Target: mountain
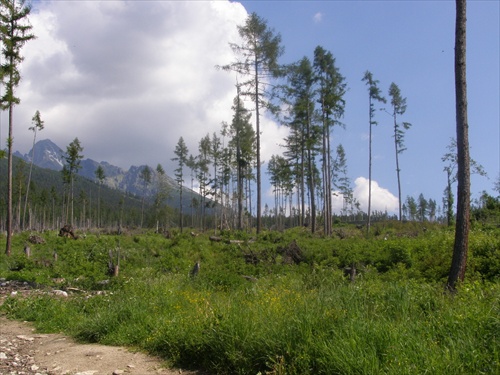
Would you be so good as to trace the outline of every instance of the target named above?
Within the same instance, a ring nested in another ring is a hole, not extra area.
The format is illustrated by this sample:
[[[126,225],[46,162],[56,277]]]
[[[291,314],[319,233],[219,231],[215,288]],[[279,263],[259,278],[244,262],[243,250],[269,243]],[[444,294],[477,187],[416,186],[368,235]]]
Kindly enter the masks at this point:
[[[112,165],[105,161],[98,162],[89,158],[81,160],[78,175],[95,182],[96,180],[95,172],[99,166],[103,167],[105,178],[103,182],[105,186],[125,192],[129,194],[140,196],[152,197],[157,193],[159,177],[155,169],[150,168],[151,174],[151,183],[146,186],[141,176],[141,171],[147,166],[132,166],[126,171],[119,167]],[[57,171],[61,171],[65,163],[64,159],[65,155],[64,151],[49,139],[37,141],[34,148],[24,155],[17,151],[13,154],[28,163],[31,163],[34,149],[34,165],[39,167]],[[167,199],[167,203],[174,207],[178,206],[179,187],[176,181],[169,176],[164,175],[165,188],[170,192],[170,198]],[[187,188],[183,187],[183,203],[184,207],[189,207],[193,198],[200,198],[197,193]]]
[[[30,164],[33,156],[33,149],[34,151],[34,165],[39,167],[53,170],[58,171],[62,170],[64,163],[64,158],[65,152],[50,140],[46,139],[37,142],[32,150],[30,150],[28,154],[23,155],[17,151],[13,155],[24,160]]]
[[[34,152],[34,165],[39,167],[57,171],[61,171],[65,163],[65,159],[66,153],[58,146],[49,139],[45,139],[37,142],[32,150],[23,155],[19,152],[14,153],[14,156],[18,157],[29,163],[31,162],[33,154]],[[127,173],[120,168],[112,165],[106,162],[99,163],[89,158],[81,160],[80,168],[77,174],[92,180],[95,180],[95,172],[99,165],[103,168],[106,176],[111,177],[117,176]]]

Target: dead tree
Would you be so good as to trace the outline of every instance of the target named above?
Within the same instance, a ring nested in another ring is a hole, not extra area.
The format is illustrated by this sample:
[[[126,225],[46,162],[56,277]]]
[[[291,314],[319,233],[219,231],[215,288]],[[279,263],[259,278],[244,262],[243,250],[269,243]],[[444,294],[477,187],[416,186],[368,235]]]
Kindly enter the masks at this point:
[[[304,261],[304,256],[302,251],[295,240],[293,240],[287,247],[279,248],[278,248],[277,252],[282,255],[283,258],[282,263],[285,264],[298,264]]]
[[[26,244],[24,248],[24,252],[27,258],[28,256],[28,259],[31,255],[31,251],[30,247]]]
[[[117,249],[116,263],[115,264],[113,254],[113,250],[109,250],[108,273],[109,276],[117,277],[119,275],[119,271],[120,255],[119,249]]]
[[[355,282],[357,273],[357,271],[355,263],[352,263],[350,267],[345,267],[344,270],[344,275],[349,277],[349,278],[351,282]]]
[[[197,261],[194,266],[190,272],[190,276],[193,277],[197,276],[200,270],[200,263],[201,262]]]

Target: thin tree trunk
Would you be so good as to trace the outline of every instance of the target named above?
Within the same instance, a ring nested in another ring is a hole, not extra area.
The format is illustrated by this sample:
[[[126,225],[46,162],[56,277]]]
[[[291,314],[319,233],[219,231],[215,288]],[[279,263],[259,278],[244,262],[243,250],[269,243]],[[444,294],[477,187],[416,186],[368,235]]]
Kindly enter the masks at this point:
[[[237,187],[237,216],[238,214],[237,221],[237,229],[242,231],[243,227],[243,185],[244,183],[242,167],[241,165],[238,165],[237,174],[237,180],[238,178]]]
[[[71,226],[74,226],[74,180],[72,175],[71,180],[71,203],[71,219],[70,217],[71,222]]]
[[[304,176],[305,172],[305,157],[304,142],[303,135],[301,135],[302,139],[301,145],[301,149],[300,172],[300,178],[301,200],[301,226],[305,225],[305,211],[306,213],[305,206],[305,180]]]
[[[25,229],[25,219],[28,202],[28,198],[31,180],[33,166],[34,162],[35,152],[35,147],[37,127],[35,123],[34,130],[34,136],[33,140],[32,153],[30,167],[27,186],[23,213],[22,221],[23,229]]]
[[[213,206],[214,224],[214,234],[218,233],[217,232],[218,216],[219,207],[218,202],[218,193],[217,188],[218,190],[217,170],[217,159],[215,155],[214,158],[214,189],[215,205]],[[216,153],[217,151],[213,152]]]
[[[327,114],[327,122],[326,147],[326,157],[327,155],[326,168],[327,189],[326,193],[328,212],[327,221],[328,225],[328,232],[325,234],[332,235],[332,217],[333,213],[332,200],[332,184],[331,161],[331,154],[330,139],[329,118]]]
[[[24,176],[21,176],[19,173],[19,179],[18,192],[19,196],[17,202],[17,213],[16,217],[17,221],[15,228],[20,231],[22,229],[21,224],[21,212],[22,192],[22,180]]]
[[[313,156],[311,148],[313,146],[307,146],[308,168],[308,177],[310,196],[310,205],[311,227],[311,232],[315,234],[316,228],[316,212],[315,189],[315,183],[313,169]],[[310,138],[310,121],[309,114],[308,112],[307,121],[307,128],[308,138]]]
[[[371,223],[371,196],[372,174],[372,113],[371,98],[370,96],[369,103],[370,112],[369,119],[369,173],[369,180],[368,203],[368,208],[367,229],[367,233],[371,232],[370,231]]]
[[[323,117],[323,126],[322,153],[323,161],[322,165],[323,169],[323,185],[324,193],[323,191],[324,199],[323,204],[324,234],[328,237],[331,233],[331,229],[329,217],[331,217],[331,201],[329,197],[331,189],[330,183],[329,168],[329,162],[328,164],[329,155],[327,150],[328,134],[329,130],[328,127],[328,123],[324,114]]]
[[[257,214],[256,233],[259,234],[261,230],[261,175],[260,138],[260,133],[259,96],[259,90],[258,67],[258,61],[256,56],[255,61],[255,92],[256,114],[256,155],[257,169],[256,173],[257,195],[257,208],[256,206]]]
[[[458,165],[457,178],[458,185],[457,190],[457,208],[455,238],[453,256],[447,286],[450,291],[454,291],[458,281],[463,281],[465,277],[468,249],[468,241],[470,224],[469,220],[470,212],[470,162],[468,136],[467,101],[466,66],[466,0],[456,0],[455,56],[455,76],[456,110],[457,152],[457,161]]]
[[[9,107],[9,124],[8,147],[8,182],[7,213],[6,228],[7,232],[6,245],[6,249],[5,253],[9,256],[11,255],[12,241],[12,215],[13,185],[12,178],[13,174],[12,170],[13,168],[12,164],[13,156],[13,117],[13,109],[12,104]]]
[[[249,165],[248,168],[247,175],[249,176],[246,180],[246,185],[248,201],[247,210],[249,213],[247,223],[247,228],[249,227],[251,228],[253,224],[252,221],[252,200],[251,179],[250,180],[251,173],[251,169]]]
[[[399,217],[399,221],[402,221],[402,211],[401,190],[400,178],[399,157],[398,143],[397,134],[397,130],[396,113],[394,113],[394,131],[395,147],[396,169],[397,174],[398,194],[398,199]]]
[[[243,222],[242,218],[243,212],[243,187],[244,181],[242,160],[241,153],[240,135],[239,133],[241,122],[240,113],[241,110],[240,105],[240,89],[237,85],[237,106],[236,111],[237,115],[236,138],[236,152],[237,174],[237,229],[242,231],[243,227]]]
[[[182,193],[182,184],[179,184],[180,192],[180,199],[179,206],[180,204],[179,213],[179,219],[180,231],[182,234],[183,230],[183,210]],[[182,175],[181,178],[182,180]]]

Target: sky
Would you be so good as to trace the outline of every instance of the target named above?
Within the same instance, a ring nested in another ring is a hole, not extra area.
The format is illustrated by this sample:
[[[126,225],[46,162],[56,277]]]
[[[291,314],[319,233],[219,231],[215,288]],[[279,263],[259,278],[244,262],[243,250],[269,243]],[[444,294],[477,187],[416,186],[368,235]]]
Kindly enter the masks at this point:
[[[184,138],[190,153],[197,154],[199,140],[208,133],[220,132],[222,122],[231,122],[236,75],[214,68],[236,60],[228,43],[238,43],[237,25],[241,25],[249,14],[256,12],[281,38],[284,51],[279,63],[293,63],[306,56],[312,60],[315,47],[320,46],[332,53],[347,85],[344,125],[332,131],[332,150],[341,143],[346,151],[348,170],[355,196],[366,212],[368,175],[368,90],[362,79],[366,70],[371,71],[387,99],[390,83],[396,83],[407,100],[407,111],[400,119],[413,125],[405,134],[406,151],[400,155],[402,195],[416,198],[421,194],[441,205],[446,179],[441,159],[455,133],[454,48],[455,2],[443,0],[427,1],[185,1],[125,1],[121,0],[89,1],[34,1],[30,21],[37,39],[26,44],[22,51],[25,59],[21,67],[22,80],[17,92],[22,101],[14,110],[14,149],[26,154],[32,147],[31,117],[39,109],[46,128],[37,134],[37,140],[50,139],[64,149],[76,136],[81,141],[84,157],[113,164],[126,170],[133,165],[163,166],[168,175],[174,176],[174,149],[180,137]],[[467,43],[468,114],[471,157],[484,167],[489,177],[472,176],[472,198],[478,198],[483,190],[496,196],[493,187],[500,174],[500,39],[500,1],[468,0]],[[397,186],[392,117],[378,106],[375,120],[379,123],[373,130],[372,210],[397,212]],[[267,162],[273,154],[283,154],[280,145],[288,130],[267,113],[262,120],[262,161]],[[0,143],[6,145],[7,114],[0,114]],[[263,184],[264,202],[272,203],[272,189],[267,182]],[[380,105],[390,111],[390,105]],[[265,177],[266,162],[262,170]]]

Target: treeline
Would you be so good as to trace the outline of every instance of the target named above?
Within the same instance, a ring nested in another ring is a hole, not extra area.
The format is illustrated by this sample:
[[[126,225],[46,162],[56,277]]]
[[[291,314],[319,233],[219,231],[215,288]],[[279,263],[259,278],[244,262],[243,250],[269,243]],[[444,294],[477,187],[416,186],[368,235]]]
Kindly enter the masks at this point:
[[[68,212],[68,206],[67,191],[62,173],[33,166],[32,177],[27,187],[29,165],[20,159],[14,157],[13,164],[13,226],[14,230],[40,230],[57,229],[71,222]],[[79,176],[75,176],[74,185],[74,225],[80,228],[113,227],[117,229],[124,226],[138,226],[141,218],[141,198],[136,196],[102,186],[95,182]],[[5,232],[6,202],[6,182],[3,178],[0,182],[1,199],[0,204],[0,229]],[[1,159],[0,164],[0,174],[5,175],[7,166],[6,159]],[[29,200],[25,199],[28,192]]]
[[[362,212],[359,204],[353,195],[353,188],[348,173],[346,152],[341,144],[333,148],[332,129],[346,126],[342,122],[347,84],[338,67],[332,53],[319,46],[315,48],[312,59],[306,56],[295,63],[284,65],[277,61],[284,51],[280,35],[269,28],[265,21],[253,12],[238,29],[243,42],[239,45],[231,44],[235,57],[234,61],[218,68],[237,74],[238,81],[232,108],[233,116],[230,123],[223,123],[220,133],[207,134],[200,140],[197,152],[190,154],[182,137],[178,141],[173,160],[177,161],[176,179],[179,185],[185,184],[188,176],[198,185],[201,195],[211,198],[234,213],[232,226],[239,229],[255,225],[258,233],[262,225],[261,215],[265,215],[267,227],[270,217],[274,216],[276,227],[284,227],[286,222],[310,227],[313,233],[321,226],[325,234],[331,234],[333,221],[336,216],[354,221],[367,220],[369,229],[371,215],[371,134],[375,119],[376,103],[387,103],[371,72],[367,71],[362,78],[368,89],[370,117],[369,203],[367,213]],[[274,193],[274,205],[263,207],[261,198],[260,117],[264,111],[273,114],[279,123],[289,128],[289,136],[282,141],[283,155],[275,155],[268,161],[267,171]],[[406,100],[396,84],[392,83],[388,91],[394,124],[394,134],[397,180],[400,187],[400,164],[398,156],[405,150],[404,133],[412,125],[399,119],[406,112]],[[410,201],[403,216],[401,191],[399,187],[399,214],[394,218],[416,220],[417,216]],[[338,214],[333,211],[333,195],[341,196],[344,204]],[[429,218],[434,221],[435,201],[429,200],[431,210]],[[254,109],[245,108],[247,101],[254,102]],[[253,116],[255,131],[251,122]]]
[[[80,176],[75,176],[74,226],[81,230],[100,228],[119,232],[122,228],[154,228],[160,232],[178,226],[180,209],[172,204],[176,199],[162,177],[161,168],[156,170],[149,170],[153,192],[143,197],[112,189],[99,184],[99,178],[93,181]],[[29,165],[21,159],[14,158],[14,188],[13,196],[14,230],[55,230],[70,222],[68,215],[67,189],[65,193],[63,173],[33,166],[29,189],[27,189]],[[239,219],[243,229],[252,228],[255,223],[255,217],[245,208],[251,205],[250,178],[244,178],[243,208],[241,217],[238,216],[238,193],[237,174],[230,174],[229,183],[217,190],[217,195],[214,194],[211,174],[204,195],[183,192],[190,198],[185,199],[182,222],[186,227],[204,230],[219,228],[237,228]],[[438,206],[435,200],[426,198],[421,194],[417,197],[407,196],[402,206],[403,221],[435,222],[452,225],[455,218],[453,214],[449,218],[445,198],[442,206]],[[283,195],[277,195],[282,201],[274,206],[264,205],[262,220],[263,228],[280,230],[302,225],[309,226],[309,221],[302,222],[296,206],[283,199]],[[484,192],[472,205],[472,220],[483,223],[500,223],[500,199],[491,196]],[[357,201],[344,199],[343,208],[332,216],[333,223],[353,223],[361,225],[367,222],[367,213],[361,210]],[[2,198],[0,202],[0,230],[5,231],[5,181],[1,180],[0,187]],[[374,211],[372,217],[373,222],[399,219],[397,215],[382,211]],[[195,183],[197,157],[189,158],[186,178],[191,179],[190,183]],[[3,159],[0,163],[0,174],[5,173],[7,160]],[[323,226],[323,216],[317,215],[317,224]],[[27,190],[29,194],[25,216],[25,200]]]
[[[165,231],[178,225],[177,219],[179,214],[178,201],[173,198],[175,191],[170,188],[160,164],[155,171],[147,166],[141,167],[140,178],[144,188],[143,194],[138,195],[110,188],[101,183],[105,176],[102,171],[96,170],[96,179],[92,180],[78,175],[74,176],[72,188],[68,179],[68,168],[66,164],[61,172],[29,165],[24,160],[14,157],[13,162],[13,231],[32,230],[57,230],[68,223],[81,231],[99,228],[118,232],[125,228],[154,228],[158,231]],[[202,196],[184,188],[186,210],[183,214],[182,222],[192,228],[202,228],[202,222],[207,229],[220,225],[215,219],[221,208],[215,206],[213,201],[207,200],[202,210]],[[5,231],[6,205],[6,181],[2,179],[0,183],[0,230]],[[5,159],[0,159],[0,176],[6,173],[7,163]],[[29,179],[30,166],[33,170]]]
[[[280,34],[269,28],[266,21],[253,12],[238,29],[242,40],[241,44],[231,44],[235,57],[234,61],[218,68],[237,75],[236,94],[232,104],[233,116],[230,123],[223,122],[219,133],[207,134],[199,141],[198,149],[190,153],[182,136],[177,143],[173,160],[177,161],[176,180],[180,187],[190,178],[192,187],[199,186],[200,195],[224,207],[218,220],[238,229],[255,227],[258,233],[262,227],[283,228],[296,225],[309,226],[312,232],[320,229],[327,235],[331,235],[333,220],[364,221],[369,232],[371,220],[390,219],[418,221],[438,221],[453,225],[455,217],[453,186],[457,180],[456,142],[452,139],[442,159],[448,182],[444,190],[442,207],[433,199],[427,199],[422,195],[404,198],[401,189],[401,155],[406,149],[404,135],[411,127],[411,123],[401,120],[407,109],[407,102],[399,87],[392,81],[385,97],[371,71],[366,71],[360,79],[367,85],[369,104],[369,186],[367,211],[363,212],[353,193],[352,183],[348,173],[347,156],[342,143],[333,148],[333,129],[346,127],[343,121],[347,84],[337,65],[333,54],[320,46],[315,47],[312,60],[306,56],[291,64],[280,64],[278,60],[283,53]],[[395,176],[397,180],[399,209],[396,215],[372,211],[371,204],[372,160],[372,133],[378,110],[382,110],[392,117],[395,161]],[[283,152],[267,161],[267,173],[274,192],[274,205],[262,207],[260,118],[264,112],[272,114],[277,122],[289,129],[289,135],[281,141]],[[486,175],[481,166],[471,159],[472,173]],[[341,197],[343,206],[334,213],[333,196]],[[255,106],[251,109],[244,106],[250,102]],[[231,212],[231,220],[224,216]]]

